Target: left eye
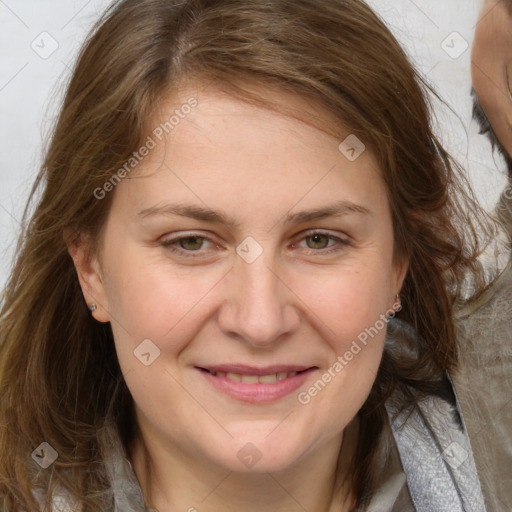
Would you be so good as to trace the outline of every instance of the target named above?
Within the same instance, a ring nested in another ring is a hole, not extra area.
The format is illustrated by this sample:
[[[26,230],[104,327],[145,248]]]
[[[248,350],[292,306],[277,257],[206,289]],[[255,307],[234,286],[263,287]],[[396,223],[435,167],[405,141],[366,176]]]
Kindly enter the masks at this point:
[[[328,233],[316,232],[308,233],[300,239],[298,243],[294,243],[292,247],[304,247],[303,243],[306,243],[305,247],[318,253],[323,253],[323,254],[341,250],[350,243],[348,241]]]
[[[316,233],[318,234],[309,235],[304,238],[308,247],[312,249],[323,249],[329,247],[329,242],[334,242],[334,237],[320,233]],[[308,243],[309,240],[312,243]]]

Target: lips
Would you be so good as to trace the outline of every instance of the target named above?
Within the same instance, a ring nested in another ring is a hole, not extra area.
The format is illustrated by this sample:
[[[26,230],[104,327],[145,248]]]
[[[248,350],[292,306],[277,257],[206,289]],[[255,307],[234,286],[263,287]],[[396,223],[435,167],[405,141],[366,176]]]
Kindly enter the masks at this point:
[[[251,403],[272,402],[289,394],[302,385],[316,367],[301,365],[273,365],[265,367],[256,367],[239,364],[234,365],[219,365],[204,367],[196,367],[213,387],[236,399]]]

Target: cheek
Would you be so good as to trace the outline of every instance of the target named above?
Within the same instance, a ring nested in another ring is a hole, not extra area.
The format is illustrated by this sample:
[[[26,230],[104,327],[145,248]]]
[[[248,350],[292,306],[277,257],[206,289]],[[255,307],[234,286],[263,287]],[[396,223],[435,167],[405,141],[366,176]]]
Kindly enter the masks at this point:
[[[388,306],[389,285],[378,272],[371,272],[367,269],[366,273],[354,273],[332,281],[329,285],[322,288],[323,303],[315,308],[320,317],[316,321],[317,331],[322,331],[323,340],[329,344],[329,352],[316,380],[298,393],[297,400],[306,408],[311,407],[315,412],[309,420],[311,431],[321,431],[323,436],[328,438],[340,432],[359,411],[369,394],[376,377],[382,356],[387,327],[387,323],[384,316]],[[314,293],[310,297],[313,302]]]
[[[163,352],[178,355],[201,327],[201,318],[211,302],[212,292],[222,276],[221,270],[177,269],[164,261],[153,261],[145,252],[129,251],[119,251],[113,260],[115,264],[106,269],[107,280],[105,285],[112,328],[121,367],[126,370],[138,365],[133,353],[143,340],[149,339]]]
[[[314,313],[312,318],[317,317],[316,323],[325,334],[325,338],[330,340],[332,348],[337,352],[344,351],[351,341],[357,338],[360,333],[373,326],[379,321],[390,305],[388,298],[394,294],[390,289],[391,278],[390,273],[385,271],[385,265],[360,265],[358,268],[345,271],[339,269],[321,278],[303,279],[298,279],[295,286],[299,295],[306,298],[307,309]],[[382,331],[382,321],[378,323]]]
[[[158,249],[147,250],[131,247],[126,250],[119,250],[109,259],[113,263],[106,269],[105,274],[108,278],[106,287],[110,310],[115,321],[125,321],[123,327],[137,335],[145,335],[150,332],[157,336],[161,336],[172,328],[175,323],[194,307],[214,284],[216,276],[196,268],[178,268],[165,259]]]
[[[313,389],[305,390],[307,395],[304,400],[322,394],[319,404],[325,401],[325,408],[330,410],[329,401],[334,396],[339,396],[344,405],[340,409],[347,413],[347,418],[343,415],[337,421],[343,422],[358,410],[366,398],[375,379],[382,355],[387,329],[386,312],[390,306],[389,297],[395,292],[390,289],[391,273],[383,262],[374,262],[350,271],[342,272],[338,271],[318,281],[312,280],[308,283],[303,282],[305,287],[300,293],[308,298],[308,308],[304,309],[311,312],[309,320],[328,345],[327,368],[323,368],[320,377],[323,383],[327,383],[330,391],[323,393],[322,383],[318,383]]]

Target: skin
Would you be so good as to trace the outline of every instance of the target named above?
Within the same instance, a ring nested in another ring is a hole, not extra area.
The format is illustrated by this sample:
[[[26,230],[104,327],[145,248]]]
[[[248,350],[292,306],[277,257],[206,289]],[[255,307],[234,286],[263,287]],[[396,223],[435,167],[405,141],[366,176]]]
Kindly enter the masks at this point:
[[[472,82],[480,103],[499,141],[508,155],[512,155],[512,85],[512,5],[509,1],[497,0],[487,0],[481,13],[476,26],[472,50],[471,63]]]
[[[367,327],[393,306],[407,268],[393,260],[393,228],[385,187],[375,159],[369,147],[352,163],[339,150],[339,140],[301,121],[242,102],[217,90],[189,87],[166,98],[147,126],[155,127],[190,96],[196,97],[199,105],[137,166],[137,173],[115,187],[113,202],[100,242],[100,254],[90,256],[86,235],[70,247],[86,302],[98,304],[94,319],[111,323],[120,365],[136,405],[137,422],[141,433],[130,448],[130,457],[148,503],[162,512],[174,510],[222,511],[349,511],[353,497],[336,470],[338,458],[342,471],[351,455],[357,438],[357,420],[353,420],[370,392],[382,355],[386,329],[382,329],[308,405],[299,404],[296,391],[272,403],[248,404],[218,392],[195,366],[240,362],[260,367],[279,363],[316,366],[302,391],[316,381]],[[138,215],[141,211],[180,201],[226,213],[237,224],[232,226],[170,214]],[[345,200],[368,210],[366,214],[347,210],[341,215],[285,224],[286,215],[322,207]],[[321,108],[275,90],[272,97],[302,112],[322,113],[326,122],[333,122]],[[160,357],[146,367],[134,355],[133,350],[147,337],[161,349]],[[264,251],[254,262],[246,263],[235,250],[248,235],[254,238]],[[251,468],[244,467],[236,453],[249,442],[258,448],[262,458]],[[191,232],[211,240],[195,240],[176,253],[161,243]],[[311,230],[324,230],[333,238],[312,238]]]

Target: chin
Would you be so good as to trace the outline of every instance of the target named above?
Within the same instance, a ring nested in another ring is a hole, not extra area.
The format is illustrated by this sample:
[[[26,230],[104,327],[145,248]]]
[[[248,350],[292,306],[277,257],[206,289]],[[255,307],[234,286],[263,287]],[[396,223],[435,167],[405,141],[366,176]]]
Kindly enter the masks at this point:
[[[233,440],[230,446],[225,449],[222,453],[212,453],[211,458],[216,464],[223,467],[227,470],[237,473],[250,474],[264,474],[270,472],[279,472],[293,467],[303,455],[304,446],[299,443],[295,443],[281,439],[271,442],[263,436],[261,436],[254,442],[247,439],[239,440]]]

